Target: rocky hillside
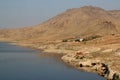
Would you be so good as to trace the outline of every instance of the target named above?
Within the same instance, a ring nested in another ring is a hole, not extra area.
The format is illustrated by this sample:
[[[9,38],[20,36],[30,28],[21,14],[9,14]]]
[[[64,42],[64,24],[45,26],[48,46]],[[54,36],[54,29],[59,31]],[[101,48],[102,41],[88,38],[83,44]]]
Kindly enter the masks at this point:
[[[119,15],[119,11],[107,11],[103,9],[97,7],[89,6],[83,6],[85,7],[77,8],[70,9],[66,11],[65,12],[58,15],[51,19],[41,24],[26,28],[17,29],[7,30],[3,31],[5,30],[0,31],[1,36],[4,37],[13,39],[18,40],[32,40],[36,41],[49,40],[56,40],[68,38],[79,37],[84,37],[96,35],[103,36],[105,35],[118,34],[120,33],[120,25],[118,17]]]
[[[112,10],[108,12],[113,15],[115,17],[119,19],[120,19],[120,10]]]
[[[45,51],[43,52],[60,53],[58,54],[64,53],[68,55],[63,56],[62,59],[66,62],[80,69],[86,70],[98,73],[98,74],[107,78],[107,79],[114,80],[120,80],[120,53],[120,12],[119,10],[115,10],[109,11],[96,7],[89,6],[85,6],[85,7],[70,9],[56,16],[41,24],[29,27],[22,28],[16,29],[8,29],[0,30],[0,40],[15,41],[19,41],[15,44],[30,47],[37,49],[41,49]],[[80,40],[83,39],[83,41],[79,41],[79,42],[76,40]]]

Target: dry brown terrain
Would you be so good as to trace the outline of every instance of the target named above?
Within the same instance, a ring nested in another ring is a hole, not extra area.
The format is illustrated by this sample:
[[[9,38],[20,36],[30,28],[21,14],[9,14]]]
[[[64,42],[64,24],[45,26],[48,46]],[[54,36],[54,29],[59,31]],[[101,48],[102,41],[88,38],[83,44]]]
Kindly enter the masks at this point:
[[[68,38],[77,37],[84,37],[94,35],[100,35],[102,36],[112,34],[116,34],[120,33],[120,24],[119,19],[118,19],[120,15],[119,16],[120,11],[119,10],[115,11],[107,11],[103,9],[96,7],[89,6],[85,6],[85,7],[70,9],[66,11],[65,12],[60,14],[53,18],[41,24],[30,27],[23,28],[19,29],[14,29],[3,32],[4,33],[6,33],[5,37],[9,37],[18,40],[26,40],[24,39],[35,40],[35,41],[38,40],[56,40]],[[8,33],[10,34],[7,34]]]
[[[79,64],[79,63],[83,64],[89,61],[89,63],[93,62],[97,64],[97,68],[102,65],[103,66],[103,64],[107,65],[110,72],[109,76],[105,76],[107,75],[102,73],[104,72],[98,70],[96,73],[98,73],[103,76],[107,78],[109,78],[113,80],[120,80],[120,79],[112,79],[114,74],[119,75],[120,78],[120,10],[115,10],[109,11],[96,7],[89,6],[85,6],[85,7],[70,9],[61,14],[60,14],[53,18],[41,24],[29,27],[18,29],[16,29],[0,30],[0,40],[3,41],[9,41],[13,42],[13,41],[20,45],[39,49],[43,49],[46,52],[52,52],[63,53],[67,54],[61,58],[66,62],[67,62],[76,67],[81,69]],[[80,52],[83,53],[85,58],[80,54],[76,56],[76,52]],[[90,67],[89,68],[87,67],[88,72],[91,68],[92,70],[91,66],[91,65],[86,65]],[[93,69],[92,72],[96,72]],[[95,62],[98,60],[100,62]],[[102,67],[102,68],[106,68],[107,67]],[[85,62],[81,62],[85,60]],[[92,67],[96,67],[94,66],[92,66]],[[86,70],[85,66],[85,69],[81,68]],[[117,78],[116,75],[115,78]],[[101,70],[101,66],[100,69]]]

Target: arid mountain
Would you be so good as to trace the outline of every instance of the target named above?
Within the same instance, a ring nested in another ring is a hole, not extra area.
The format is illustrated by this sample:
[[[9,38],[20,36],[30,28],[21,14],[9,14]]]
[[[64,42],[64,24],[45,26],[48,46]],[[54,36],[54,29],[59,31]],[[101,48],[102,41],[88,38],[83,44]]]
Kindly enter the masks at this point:
[[[120,80],[120,74],[120,25],[120,10],[115,10],[109,11],[96,7],[89,6],[85,6],[85,7],[70,9],[56,16],[41,24],[29,27],[22,28],[16,29],[5,29],[0,30],[0,40],[5,41],[17,41],[13,43],[15,44],[33,48],[37,49],[41,49],[45,52],[46,52],[51,55],[51,54],[47,52],[55,53],[59,53],[59,55],[64,54],[66,55],[61,58],[68,64],[73,65],[74,67],[88,71],[94,72],[107,78],[107,80],[115,80],[113,79]]]
[[[41,24],[34,26],[26,28],[16,29],[1,31],[0,30],[0,34],[4,37],[5,37],[18,40],[52,40],[56,40],[68,38],[79,37],[85,37],[93,35],[97,35],[101,36],[115,34],[119,34],[120,32],[120,25],[118,17],[120,16],[120,11],[107,11],[103,9],[96,7],[89,6],[85,6],[85,7],[70,9],[61,14],[60,14],[53,18]]]
[[[118,19],[120,19],[120,10],[112,10],[108,12]]]

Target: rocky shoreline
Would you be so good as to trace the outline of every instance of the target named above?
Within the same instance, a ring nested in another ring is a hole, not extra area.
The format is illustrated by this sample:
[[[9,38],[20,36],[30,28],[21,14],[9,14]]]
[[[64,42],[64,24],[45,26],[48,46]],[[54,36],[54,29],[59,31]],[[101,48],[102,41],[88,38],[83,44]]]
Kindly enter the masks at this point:
[[[78,48],[79,47],[75,46],[75,50],[73,46],[72,49],[74,50],[69,49],[68,50],[68,45],[67,47],[63,46],[63,43],[62,46],[60,45],[62,48],[62,50],[56,43],[56,46],[52,44],[43,44],[45,45],[41,44],[41,46],[39,43],[39,47],[37,44],[30,43],[32,44],[28,43],[27,44],[23,43],[18,43],[16,42],[11,44],[17,45],[33,48],[37,49],[41,49],[44,51],[42,52],[53,53],[57,53],[57,55],[61,55],[62,54],[63,56],[61,58],[64,62],[78,69],[89,72],[92,72],[104,77],[108,80],[120,80],[120,70],[115,67],[117,69],[114,69],[114,65],[115,59],[119,63],[120,57],[119,52],[120,54],[120,52],[119,48],[114,49],[110,48],[112,49],[105,49],[97,47],[89,46],[91,47],[86,46],[88,47],[84,46],[84,47],[82,46]],[[119,64],[116,64],[117,66],[118,68],[119,66]],[[113,55],[114,52],[114,57]],[[111,57],[112,55],[112,59]],[[113,62],[112,60],[113,58]],[[108,56],[109,55],[111,56]]]
[[[107,64],[100,60],[96,59],[95,59],[91,56],[89,55],[88,57],[88,54],[85,54],[81,52],[77,52],[77,53],[71,55],[69,54],[63,56],[62,59],[63,61],[70,64],[78,69],[80,69],[81,71],[81,69],[88,72],[93,72],[98,74],[99,75],[104,77],[108,80],[120,80],[120,73],[116,71],[113,71],[108,64]]]
[[[61,43],[55,44],[51,43],[50,45],[50,43],[48,44],[42,45],[37,48],[45,50],[43,51],[45,52],[51,52],[58,53],[58,55],[62,53],[64,53],[62,58],[61,56],[61,58],[64,62],[78,69],[90,72],[98,73],[97,74],[104,77],[108,80],[120,80],[120,67],[119,69],[120,63],[119,65],[120,61],[120,57],[119,52],[120,54],[120,49],[119,47],[120,45],[112,44],[114,45],[107,45],[103,47],[104,46],[99,47],[93,46],[76,45],[76,42],[74,45],[70,45],[69,42],[67,46],[67,43]]]
[[[37,47],[40,49],[43,49],[43,51],[46,52],[51,52],[58,53],[58,55],[62,53],[64,53],[64,56],[60,58],[63,60],[63,61],[71,65],[72,66],[76,67],[76,68],[81,70],[81,69],[85,71],[97,73],[99,75],[104,77],[109,80],[120,80],[120,72],[116,70],[114,70],[110,67],[114,65],[111,65],[104,61],[106,60],[102,58],[101,59],[102,56],[99,53],[98,56],[101,56],[99,59],[99,57],[95,57],[94,54],[91,53],[100,52],[103,54],[104,53],[105,55],[109,53],[113,52],[117,53],[117,50],[111,49],[107,49],[101,50],[101,48],[89,47],[88,48],[86,47],[85,49],[81,49],[80,51],[75,50],[59,49],[55,47],[57,46],[52,46],[52,48],[50,44],[46,46],[49,48],[44,48],[44,50],[43,47],[44,46]],[[111,55],[110,53],[109,55]],[[119,51],[118,52],[119,54]]]

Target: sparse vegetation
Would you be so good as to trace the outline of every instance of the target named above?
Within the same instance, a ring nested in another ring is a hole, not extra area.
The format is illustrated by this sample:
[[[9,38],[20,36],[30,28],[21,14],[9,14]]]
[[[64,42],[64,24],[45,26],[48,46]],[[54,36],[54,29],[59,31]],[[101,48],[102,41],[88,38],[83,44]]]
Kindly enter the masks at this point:
[[[91,40],[102,37],[103,36],[96,35],[95,36],[91,36],[84,38],[84,41],[88,41]]]
[[[88,54],[89,58],[94,60],[95,58],[104,62],[110,65],[110,66],[114,71],[118,71],[120,73],[120,62],[119,50],[116,51],[116,55],[114,51],[114,50],[110,52],[107,52],[104,50],[111,51],[106,49],[115,49],[120,48],[120,18],[114,16],[117,16],[109,11],[106,11],[100,8],[92,7],[86,6],[88,7],[84,7],[76,9],[69,10],[64,13],[41,24],[34,27],[25,28],[9,30],[0,30],[0,40],[1,38],[5,38],[4,40],[8,41],[9,39],[19,42],[21,45],[33,47],[39,49],[44,49],[44,51],[59,53],[66,53],[71,54],[76,51],[80,51],[86,53],[84,54]],[[79,54],[82,54],[80,53],[79,52],[76,58],[76,59],[80,59]],[[118,77],[117,77],[112,80],[119,80]],[[79,36],[78,35],[82,37],[76,37],[74,36]],[[71,14],[70,16],[65,14]],[[102,49],[104,49],[103,51],[102,53]],[[83,58],[85,57],[81,57],[81,59]],[[80,65],[81,67],[84,65]],[[89,56],[92,55],[92,57]],[[120,15],[116,15],[119,16],[120,16]],[[51,42],[53,43],[48,43]],[[24,44],[27,43],[29,44]],[[93,43],[92,41],[93,39]],[[96,43],[97,41],[97,45]],[[97,49],[98,47],[98,51]]]
[[[66,39],[62,40],[62,42],[69,42],[67,41],[69,40]]]

